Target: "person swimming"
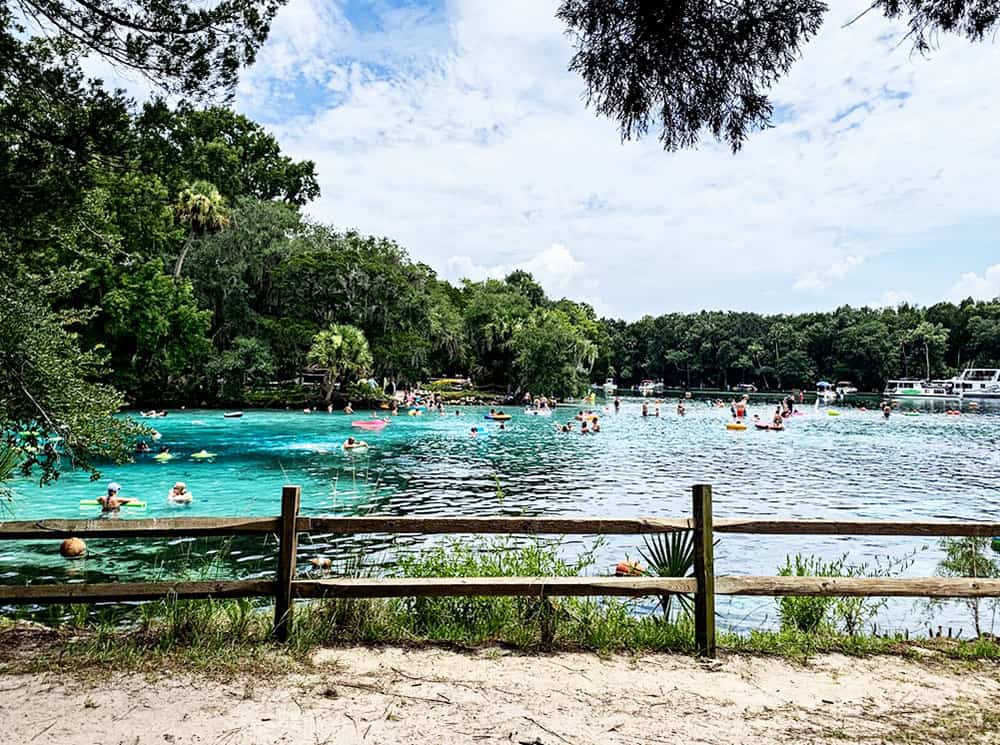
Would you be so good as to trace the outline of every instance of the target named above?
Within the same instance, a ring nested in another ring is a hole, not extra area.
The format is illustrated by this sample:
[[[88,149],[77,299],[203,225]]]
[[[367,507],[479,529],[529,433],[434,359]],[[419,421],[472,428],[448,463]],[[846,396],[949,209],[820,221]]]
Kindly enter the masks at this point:
[[[581,425],[581,429],[580,431],[581,435],[591,434],[590,433],[587,421],[583,420]]]
[[[615,413],[618,413],[620,409],[621,403],[620,399],[616,396],[613,402],[613,404]]]
[[[119,496],[121,489],[120,485],[115,482],[111,482],[108,486],[106,495],[98,498],[98,502],[102,509],[102,516],[110,516],[119,513],[121,506],[133,503],[139,503],[139,500]]]
[[[478,435],[478,427],[474,426],[472,426],[470,430],[470,436],[475,437]]]
[[[367,443],[360,440],[356,440],[353,436],[349,436],[346,441],[342,444],[343,449],[348,450],[359,448],[363,448],[367,447]]]
[[[178,503],[189,503],[193,501],[193,496],[191,492],[187,490],[186,484],[183,482],[176,482],[175,484],[169,492],[167,497],[168,501]]]
[[[591,429],[591,433],[594,434],[600,433],[601,429],[599,419],[595,416],[592,420]]]
[[[648,405],[645,401],[644,403],[643,401],[641,411],[641,416],[644,417],[648,417],[649,414],[648,409]]]
[[[888,402],[884,402],[881,407],[882,413],[885,419],[887,419],[890,417],[892,410],[891,404]]]
[[[684,416],[686,412],[686,409],[684,405],[682,400],[678,402],[676,410],[678,415]]]

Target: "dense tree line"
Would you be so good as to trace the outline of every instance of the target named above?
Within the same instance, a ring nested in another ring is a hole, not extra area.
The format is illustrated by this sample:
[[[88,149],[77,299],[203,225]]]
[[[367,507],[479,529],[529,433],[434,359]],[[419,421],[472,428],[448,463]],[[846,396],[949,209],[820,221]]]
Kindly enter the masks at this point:
[[[634,323],[604,319],[608,342],[600,357],[594,373],[612,375],[629,384],[645,379],[660,379],[675,387],[725,387],[738,383],[753,383],[762,388],[811,387],[820,377],[830,380],[850,379],[863,390],[881,390],[886,379],[904,377],[929,378],[949,377],[968,366],[1000,366],[1000,301],[985,302],[969,299],[957,304],[942,302],[926,308],[903,304],[896,308],[873,309],[844,306],[832,312],[766,316],[753,313],[704,311],[696,314],[669,314],[657,317],[647,316]]]

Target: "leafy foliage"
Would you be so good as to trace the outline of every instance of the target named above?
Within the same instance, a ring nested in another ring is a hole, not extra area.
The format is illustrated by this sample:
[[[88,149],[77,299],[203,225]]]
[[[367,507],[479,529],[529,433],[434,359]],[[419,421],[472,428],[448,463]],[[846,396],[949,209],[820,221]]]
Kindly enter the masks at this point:
[[[818,32],[829,6],[821,0],[760,0],[753,2],[719,2],[715,0],[685,0],[656,4],[641,0],[563,0],[556,15],[567,25],[577,47],[569,68],[581,74],[587,87],[587,101],[599,113],[618,122],[623,140],[644,135],[653,125],[659,128],[659,139],[667,150],[694,147],[704,131],[738,151],[750,133],[770,126],[774,109],[768,97],[769,89],[788,72],[809,40]],[[931,50],[937,32],[955,33],[973,41],[981,41],[998,27],[1000,5],[982,0],[874,0],[866,12],[879,11],[889,18],[907,18],[914,50],[923,53]]]
[[[644,549],[640,549],[640,554],[647,564],[647,574],[663,577],[687,577],[693,575],[694,563],[694,550],[693,533],[689,531],[680,531],[672,533],[644,537]],[[665,595],[660,597],[660,604],[665,619],[670,619],[674,600],[676,599],[681,611],[690,615],[693,607],[693,599],[686,595]]]
[[[342,378],[355,378],[368,372],[372,363],[372,358],[368,343],[362,331],[354,326],[333,324],[329,328],[319,332],[314,338],[308,354],[309,361],[325,370],[324,390],[327,402],[331,399],[335,383]]]
[[[990,554],[990,538],[984,537],[941,538],[940,545],[946,556],[938,564],[938,575],[949,577],[1000,578],[1000,562]],[[984,624],[982,611],[984,606],[991,607],[995,611],[1000,605],[996,599],[968,598],[963,601],[966,605],[972,618],[976,637],[982,637]]]

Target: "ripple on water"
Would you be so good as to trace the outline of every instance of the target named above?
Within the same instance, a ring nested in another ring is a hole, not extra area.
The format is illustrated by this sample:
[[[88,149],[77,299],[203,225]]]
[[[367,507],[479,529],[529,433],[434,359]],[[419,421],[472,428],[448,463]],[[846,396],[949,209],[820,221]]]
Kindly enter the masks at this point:
[[[363,453],[345,454],[339,446],[352,433],[351,416],[268,411],[251,411],[232,421],[213,411],[177,412],[156,423],[165,443],[178,457],[163,465],[144,457],[127,466],[106,468],[104,478],[122,483],[124,495],[144,498],[149,507],[125,515],[151,517],[186,515],[245,516],[278,514],[282,484],[302,485],[302,513],[308,515],[509,515],[682,516],[690,513],[690,484],[712,483],[717,517],[776,516],[815,518],[928,519],[996,519],[995,475],[1000,469],[1000,414],[994,409],[949,418],[928,405],[919,416],[884,419],[876,412],[846,411],[837,418],[810,409],[789,423],[787,432],[726,431],[727,411],[692,403],[683,419],[667,404],[661,417],[640,418],[638,401],[626,400],[619,414],[604,412],[600,436],[556,433],[553,423],[570,419],[575,411],[562,409],[554,419],[515,416],[504,432],[482,418],[482,410],[465,409],[462,416],[398,417],[383,432],[363,434],[372,447]],[[135,541],[90,541],[88,559],[70,563],[60,559],[55,542],[37,541],[11,544],[0,557],[0,580],[7,582],[157,578],[207,563],[224,564],[233,576],[263,576],[274,567],[274,541],[238,536],[229,541],[198,539]],[[932,540],[859,537],[722,535],[717,551],[719,572],[768,575],[795,552],[815,553],[830,561],[846,554],[855,563],[918,550],[909,574],[931,574],[939,556]],[[28,480],[15,483],[16,499],[4,519],[77,518],[79,500],[97,496],[104,490],[81,474],[70,474],[41,491]],[[339,561],[361,556],[373,567],[390,566],[396,554],[449,537],[328,535],[302,539],[301,561],[321,553]],[[774,621],[772,600],[728,599],[720,604],[728,621],[738,626]],[[606,571],[623,555],[637,556],[642,537],[608,537],[598,550],[596,572]],[[164,495],[178,479],[186,482],[196,501],[183,512],[170,509]],[[569,537],[562,547],[568,555],[595,544],[593,537]],[[220,454],[214,461],[200,463],[187,457],[202,448]],[[901,620],[913,615],[911,605],[895,603]],[[478,438],[468,435],[473,424],[484,431]],[[760,406],[755,412],[769,417],[770,407]]]

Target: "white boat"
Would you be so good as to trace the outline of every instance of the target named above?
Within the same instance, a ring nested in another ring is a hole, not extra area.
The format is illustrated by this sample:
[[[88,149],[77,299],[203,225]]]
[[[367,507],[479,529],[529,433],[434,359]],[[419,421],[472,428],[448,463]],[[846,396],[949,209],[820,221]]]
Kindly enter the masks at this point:
[[[858,393],[858,388],[850,381],[838,381],[835,386],[835,392],[839,394],[843,398],[850,394]]]
[[[611,396],[615,394],[617,390],[617,387],[613,379],[608,377],[602,387],[605,395],[607,396]]]
[[[839,398],[838,394],[833,385],[825,381],[819,381],[817,384],[816,396],[817,394],[817,405],[819,402],[826,403],[831,403],[836,402]]]
[[[958,399],[960,395],[954,379],[930,381],[915,379],[888,380],[882,395],[888,398],[950,399]]]
[[[646,379],[641,382],[637,389],[638,393],[643,396],[650,396],[655,392],[656,388],[655,384],[652,380]]]
[[[962,398],[977,399],[1000,400],[1000,369],[978,368],[970,368],[963,371],[961,375],[954,379],[955,387]]]

